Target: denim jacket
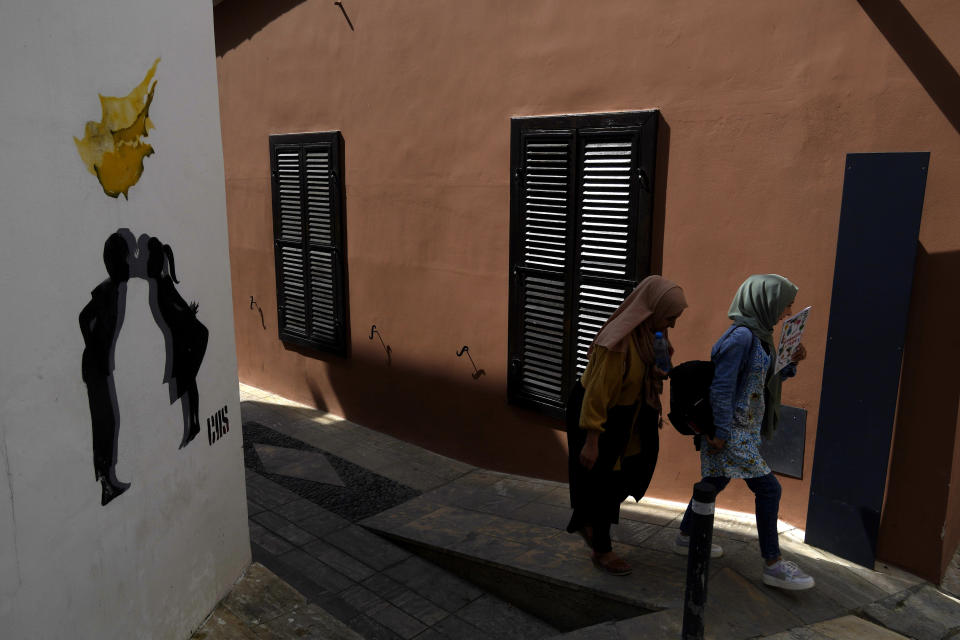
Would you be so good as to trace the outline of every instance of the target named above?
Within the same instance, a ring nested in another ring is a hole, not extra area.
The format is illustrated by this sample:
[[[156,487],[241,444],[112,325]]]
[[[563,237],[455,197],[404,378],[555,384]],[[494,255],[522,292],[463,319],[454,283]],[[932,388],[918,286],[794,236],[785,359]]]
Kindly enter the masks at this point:
[[[712,347],[711,358],[715,366],[714,375],[710,390],[710,398],[716,430],[715,437],[725,440],[729,439],[730,431],[733,427],[734,409],[738,402],[744,401],[746,365],[759,340],[748,327],[730,327]],[[789,363],[779,374],[783,380],[796,375],[796,363]],[[775,361],[770,361],[773,367]]]

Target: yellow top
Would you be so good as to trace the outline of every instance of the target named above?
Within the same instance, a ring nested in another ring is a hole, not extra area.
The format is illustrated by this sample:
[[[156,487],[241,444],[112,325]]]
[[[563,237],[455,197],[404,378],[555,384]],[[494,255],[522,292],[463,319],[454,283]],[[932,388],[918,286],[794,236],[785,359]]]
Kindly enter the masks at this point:
[[[605,431],[602,425],[606,422],[608,410],[615,406],[629,406],[643,400],[643,385],[646,368],[645,363],[641,360],[635,336],[631,335],[626,352],[615,352],[598,345],[595,346],[581,380],[585,390],[579,425],[582,429]]]

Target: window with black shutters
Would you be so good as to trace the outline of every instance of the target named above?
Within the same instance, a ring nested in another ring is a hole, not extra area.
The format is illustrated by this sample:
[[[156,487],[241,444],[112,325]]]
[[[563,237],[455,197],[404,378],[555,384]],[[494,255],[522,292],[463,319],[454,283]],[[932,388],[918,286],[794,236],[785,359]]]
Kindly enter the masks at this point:
[[[650,271],[652,190],[659,114],[658,110],[618,113],[516,118],[511,120],[511,207],[508,398],[513,403],[563,418],[567,393],[587,365],[587,349],[603,323],[629,293]]]
[[[343,141],[339,131],[270,136],[270,146],[279,338],[286,343],[342,354],[346,353],[347,301],[345,286],[345,246],[343,192]]]

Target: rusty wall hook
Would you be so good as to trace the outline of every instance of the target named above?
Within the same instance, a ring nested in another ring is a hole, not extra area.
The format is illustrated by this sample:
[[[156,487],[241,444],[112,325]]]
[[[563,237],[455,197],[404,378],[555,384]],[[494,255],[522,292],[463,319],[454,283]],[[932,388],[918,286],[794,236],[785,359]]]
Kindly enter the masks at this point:
[[[474,368],[474,373],[470,375],[475,379],[479,379],[480,376],[485,375],[485,371],[482,369],[478,369],[472,358],[469,353],[469,347],[465,344],[462,349],[458,350],[456,355],[461,358],[463,354],[467,354],[470,361]]]
[[[252,310],[255,305],[259,312],[262,326],[264,330],[266,329],[263,312],[258,303],[256,303],[253,296],[251,294],[250,299],[250,309]]]
[[[387,361],[388,367],[391,363],[391,356],[392,350],[390,346],[385,344],[382,335],[378,329],[377,329],[375,324],[372,324],[370,332],[369,339],[372,340],[375,333],[380,340],[382,345],[384,348],[387,355]]]

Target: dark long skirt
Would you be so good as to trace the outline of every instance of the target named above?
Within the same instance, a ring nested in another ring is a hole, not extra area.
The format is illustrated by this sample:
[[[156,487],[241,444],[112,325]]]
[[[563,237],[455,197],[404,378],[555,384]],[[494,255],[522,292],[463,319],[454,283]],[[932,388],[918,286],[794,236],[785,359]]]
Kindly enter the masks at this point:
[[[659,445],[656,411],[644,404],[637,416],[637,405],[614,407],[610,409],[598,442],[599,454],[592,470],[585,469],[579,459],[588,432],[578,426],[585,388],[577,381],[568,400],[567,420],[569,489],[573,514],[567,528],[567,532],[577,532],[588,524],[593,530],[593,547],[599,554],[610,550],[609,525],[619,523],[620,504],[629,494],[640,500],[649,485],[657,460]],[[642,440],[642,454],[623,459],[619,472],[613,469],[618,458],[622,456],[630,438],[631,426],[636,414]]]

